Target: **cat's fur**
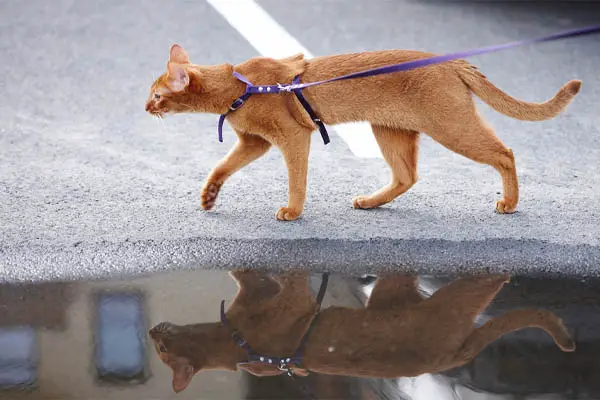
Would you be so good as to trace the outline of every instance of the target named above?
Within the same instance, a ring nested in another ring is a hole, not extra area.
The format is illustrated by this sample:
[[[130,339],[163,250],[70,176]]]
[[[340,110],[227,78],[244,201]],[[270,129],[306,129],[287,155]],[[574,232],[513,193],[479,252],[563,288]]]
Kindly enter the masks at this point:
[[[417,159],[419,135],[422,131],[447,148],[477,162],[491,165],[501,174],[503,185],[503,198],[496,203],[496,210],[501,213],[514,213],[518,202],[518,183],[513,152],[503,145],[476,110],[472,95],[476,95],[499,112],[519,120],[538,121],[552,118],[559,114],[580,90],[581,81],[573,80],[564,85],[552,99],[540,104],[525,102],[509,96],[491,83],[473,66],[462,59],[402,72],[349,80],[307,88],[303,92],[321,120],[327,124],[361,121],[369,121],[383,155],[393,172],[390,184],[369,195],[356,197],[353,201],[354,208],[369,209],[388,203],[409,189],[417,180]],[[158,116],[174,112],[201,112],[219,114],[226,113],[233,101],[244,93],[246,86],[231,75],[236,70],[256,85],[290,83],[296,75],[301,75],[303,82],[313,82],[377,67],[433,56],[429,53],[403,50],[376,51],[321,57],[305,60],[302,54],[279,60],[257,57],[235,66],[228,64],[209,66],[193,65],[183,47],[172,45],[166,72],[153,83],[145,110]],[[289,193],[288,205],[279,209],[275,216],[280,220],[295,220],[301,213],[305,205],[308,160],[311,135],[316,128],[294,94],[276,94],[252,95],[241,108],[228,116],[228,120],[237,134],[238,142],[210,173],[201,193],[201,206],[208,210],[214,206],[220,188],[232,174],[263,155],[273,145],[279,148],[283,155],[288,169]]]
[[[492,300],[508,279],[506,275],[500,275],[460,278],[441,288],[428,299],[423,299],[418,292],[415,278],[402,275],[389,275],[378,279],[365,308],[329,307],[321,312],[315,322],[303,354],[302,369],[295,369],[296,373],[303,375],[310,371],[326,374],[365,377],[391,378],[432,373],[463,365],[471,360],[490,343],[507,333],[528,327],[538,327],[548,332],[563,351],[573,351],[576,347],[560,319],[551,312],[539,309],[523,309],[511,311],[488,321],[479,328],[474,328],[474,319]],[[316,303],[309,290],[308,279],[302,272],[272,278],[255,271],[236,271],[231,275],[238,281],[239,291],[227,314],[228,319],[234,327],[241,331],[252,348],[260,354],[284,357],[294,354],[316,311]],[[276,375],[284,373],[275,366],[259,364],[246,365],[238,364],[246,358],[246,353],[230,338],[231,330],[218,322],[180,326],[164,322],[151,329],[150,333],[160,358],[173,369],[173,390],[178,391],[185,389],[195,374],[206,369],[236,370],[240,367],[258,376]]]

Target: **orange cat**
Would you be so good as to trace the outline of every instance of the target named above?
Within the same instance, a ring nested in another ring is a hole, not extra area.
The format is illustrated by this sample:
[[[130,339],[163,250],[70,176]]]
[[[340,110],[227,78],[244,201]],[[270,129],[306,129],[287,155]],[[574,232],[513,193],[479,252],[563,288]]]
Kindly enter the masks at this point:
[[[476,95],[497,111],[516,119],[534,121],[550,119],[559,114],[580,90],[581,81],[573,80],[564,85],[552,99],[540,104],[526,102],[511,97],[493,85],[473,66],[462,59],[402,72],[342,81],[304,89],[303,93],[321,120],[327,124],[361,121],[370,122],[376,139],[392,172],[391,183],[370,195],[356,197],[353,201],[354,208],[367,209],[377,207],[389,202],[408,190],[417,180],[417,153],[420,132],[426,133],[445,147],[474,161],[492,166],[500,173],[503,183],[503,198],[495,203],[498,213],[514,213],[518,202],[518,183],[513,152],[502,143],[476,110],[472,95]],[[178,45],[172,45],[166,72],[153,83],[146,105],[147,112],[160,117],[167,113],[198,112],[221,114],[226,113],[233,101],[244,93],[246,86],[231,75],[236,70],[256,85],[271,85],[277,83],[290,83],[299,74],[303,82],[312,82],[378,67],[434,56],[430,53],[402,50],[379,51],[319,57],[307,61],[301,54],[279,60],[257,57],[235,66],[228,64],[205,66],[192,64],[185,50]],[[235,172],[265,154],[273,144],[282,152],[288,169],[289,197],[287,206],[280,208],[276,214],[278,220],[293,220],[299,217],[305,205],[308,159],[311,136],[316,127],[293,93],[252,95],[243,107],[227,116],[238,137],[238,142],[210,173],[201,193],[201,206],[208,211],[213,207],[221,186]]]
[[[550,311],[532,308],[512,310],[488,321],[480,327],[474,327],[474,318],[484,310],[508,280],[508,276],[498,275],[459,278],[436,291],[429,299],[423,299],[417,290],[416,278],[402,275],[387,275],[377,280],[365,308],[330,307],[320,312],[310,332],[302,356],[302,366],[293,368],[296,375],[305,375],[310,371],[324,374],[382,378],[393,378],[439,372],[468,363],[488,345],[507,333],[529,327],[536,327],[547,331],[562,351],[574,351],[575,344],[560,319]],[[270,277],[260,272],[249,270],[231,273],[239,285],[238,294],[226,314],[229,322],[240,331],[257,354],[285,357],[294,353],[318,309],[309,289],[307,274],[302,272]],[[248,356],[231,337],[231,328],[219,322],[179,326],[163,321],[149,331],[159,357],[173,370],[173,389],[178,392],[186,388],[196,373],[217,369],[234,371],[240,368],[258,376],[270,376],[286,373],[273,364],[241,364]]]

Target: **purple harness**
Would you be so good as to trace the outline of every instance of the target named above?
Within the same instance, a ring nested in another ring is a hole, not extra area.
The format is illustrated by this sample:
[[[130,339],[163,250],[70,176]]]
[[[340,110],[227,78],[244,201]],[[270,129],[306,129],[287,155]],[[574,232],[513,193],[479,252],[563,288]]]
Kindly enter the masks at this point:
[[[218,126],[218,140],[223,143],[223,125],[227,115],[241,107],[252,94],[267,94],[293,92],[318,128],[325,144],[329,143],[329,137],[324,124],[302,94],[302,89],[314,86],[343,80],[373,76],[414,69],[444,62],[498,51],[519,46],[573,37],[583,36],[600,32],[600,24],[587,27],[571,30],[537,38],[517,41],[499,45],[485,47],[401,63],[362,71],[341,76],[321,81],[306,83],[300,83],[300,77],[296,76],[291,84],[261,85],[254,85],[241,74],[234,72],[233,76],[247,85],[244,93],[232,103],[228,112],[220,116]]]
[[[230,328],[232,332],[231,337],[241,348],[245,350],[248,356],[247,361],[241,364],[248,364],[257,363],[277,366],[281,371],[285,371],[290,377],[294,377],[294,373],[291,369],[292,366],[300,367],[302,359],[302,351],[308,339],[311,330],[317,318],[327,287],[329,277],[329,273],[324,273],[322,279],[316,301],[318,306],[317,310],[317,314],[313,319],[306,333],[302,338],[299,346],[294,355],[287,357],[281,357],[260,355],[255,352],[244,338],[240,332],[233,328],[227,319],[224,306],[225,302],[224,299],[221,303],[220,312],[221,323],[225,326]]]

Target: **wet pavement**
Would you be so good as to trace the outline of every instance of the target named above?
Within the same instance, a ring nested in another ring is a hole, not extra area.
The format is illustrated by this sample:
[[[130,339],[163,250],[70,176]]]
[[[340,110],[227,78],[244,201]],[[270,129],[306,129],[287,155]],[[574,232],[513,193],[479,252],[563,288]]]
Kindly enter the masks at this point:
[[[414,278],[396,274],[380,276],[331,274],[322,308],[309,334],[304,353],[309,376],[290,379],[287,375],[256,377],[245,371],[200,370],[204,368],[220,368],[210,360],[222,359],[228,351],[244,358],[229,335],[234,324],[254,348],[276,357],[287,340],[293,348],[304,332],[302,317],[297,305],[302,303],[302,292],[314,299],[322,277],[314,274],[307,280],[301,273],[280,275],[255,272],[234,272],[245,291],[237,297],[237,284],[227,272],[202,270],[165,273],[129,280],[98,280],[0,286],[0,398],[5,399],[276,399],[442,399],[600,399],[600,280],[555,280],[512,277],[505,285],[497,275],[416,277],[416,290],[410,285]],[[476,340],[475,329],[493,320],[519,330],[490,340],[490,345],[470,350],[475,359],[453,367],[438,360],[453,358]],[[172,357],[184,357],[191,352],[196,374],[177,395],[173,389],[173,370],[161,361],[161,347]],[[553,316],[559,317],[577,346],[574,352],[562,351],[545,330],[525,326],[543,324],[557,335],[557,343],[569,347],[569,341],[561,335],[558,325],[552,327]],[[223,299],[231,326],[223,328],[219,320],[219,305]],[[382,379],[375,375],[386,373],[413,375]],[[202,329],[222,329],[222,337],[212,336]],[[156,326],[164,333],[151,336],[147,332]],[[355,318],[370,327],[361,333]],[[338,313],[351,313],[335,323]],[[339,352],[341,359],[324,359]],[[288,310],[285,297],[293,297]],[[326,340],[327,351],[318,347]]]

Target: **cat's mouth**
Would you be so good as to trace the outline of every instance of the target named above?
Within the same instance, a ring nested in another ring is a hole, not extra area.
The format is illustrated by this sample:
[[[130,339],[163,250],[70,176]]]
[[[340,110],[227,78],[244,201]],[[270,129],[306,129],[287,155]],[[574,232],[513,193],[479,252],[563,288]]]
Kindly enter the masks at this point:
[[[161,111],[159,106],[158,108],[153,102],[149,101],[148,101],[145,106],[145,111],[147,112],[153,116],[161,119],[165,116],[166,112],[162,110]]]

